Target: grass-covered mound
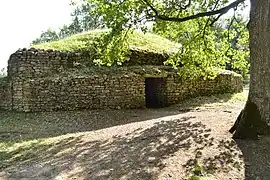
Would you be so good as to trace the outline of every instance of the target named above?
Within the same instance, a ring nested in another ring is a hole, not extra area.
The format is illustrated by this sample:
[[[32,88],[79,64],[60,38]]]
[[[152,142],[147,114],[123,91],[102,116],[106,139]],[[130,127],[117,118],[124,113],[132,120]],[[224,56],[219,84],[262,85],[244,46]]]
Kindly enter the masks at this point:
[[[218,71],[219,67],[216,67],[220,61],[212,58],[211,55],[207,60],[205,57],[197,58],[197,49],[190,51],[186,51],[180,56],[175,56],[178,51],[182,48],[181,44],[170,40],[159,35],[151,33],[146,33],[135,31],[128,31],[128,33],[124,32],[128,46],[120,46],[121,43],[111,43],[104,49],[102,45],[102,35],[111,32],[108,30],[94,30],[92,31],[86,32],[69,37],[61,40],[35,45],[32,46],[35,48],[48,50],[49,49],[63,51],[87,52],[88,56],[85,58],[92,66],[92,61],[96,64],[109,66],[120,65],[128,66],[141,65],[155,65],[160,66],[165,64],[171,67],[178,68],[179,72],[184,78],[189,77],[194,77],[207,76],[213,77]]]
[[[147,51],[162,53],[164,52],[168,53],[177,51],[180,45],[177,43],[171,41],[158,35],[157,35],[150,33],[145,33],[132,31],[127,34],[128,38],[128,44],[130,48],[131,49]],[[50,49],[64,51],[89,51],[90,47],[92,43],[91,42],[96,38],[100,36],[104,33],[108,32],[108,30],[95,30],[91,31],[75,35],[72,36],[61,40],[34,45],[33,46],[34,48],[45,49]]]

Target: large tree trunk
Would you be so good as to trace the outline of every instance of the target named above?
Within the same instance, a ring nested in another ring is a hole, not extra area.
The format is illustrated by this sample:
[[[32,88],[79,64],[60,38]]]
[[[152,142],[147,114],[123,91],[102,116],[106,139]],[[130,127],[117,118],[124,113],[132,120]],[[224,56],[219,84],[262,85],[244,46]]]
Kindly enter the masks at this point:
[[[251,4],[250,21],[248,27],[250,35],[250,50],[251,66],[250,87],[248,99],[245,107],[240,114],[235,124],[229,132],[234,133],[233,138],[257,138],[257,135],[270,134],[269,128],[270,124],[270,0],[251,0]]]

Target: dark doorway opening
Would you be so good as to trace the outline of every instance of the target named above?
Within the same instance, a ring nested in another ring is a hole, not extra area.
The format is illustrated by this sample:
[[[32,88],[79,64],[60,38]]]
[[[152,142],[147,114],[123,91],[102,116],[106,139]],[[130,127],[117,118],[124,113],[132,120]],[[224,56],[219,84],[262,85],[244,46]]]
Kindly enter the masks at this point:
[[[145,91],[146,107],[149,108],[159,108],[166,107],[167,105],[166,85],[166,79],[164,78],[146,78],[145,81]]]

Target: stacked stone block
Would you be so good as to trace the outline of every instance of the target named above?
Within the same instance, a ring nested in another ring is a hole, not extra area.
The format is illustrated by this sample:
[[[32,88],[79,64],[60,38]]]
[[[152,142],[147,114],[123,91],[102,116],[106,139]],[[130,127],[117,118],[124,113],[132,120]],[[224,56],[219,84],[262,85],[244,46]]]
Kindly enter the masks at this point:
[[[135,74],[131,74],[125,77],[119,76],[111,76],[99,74],[97,75],[73,76],[58,78],[48,78],[32,80],[30,81],[30,85],[28,91],[31,91],[31,96],[29,99],[27,106],[30,111],[42,111],[65,110],[88,109],[95,109],[110,108],[114,109],[131,108],[137,108],[144,107],[144,78]]]
[[[229,71],[222,71],[216,78],[212,79],[208,79],[204,80],[203,78],[194,80],[182,80],[180,76],[173,74],[171,76],[167,77],[167,92],[168,104],[174,104],[193,97],[204,96],[221,93],[234,93],[243,91],[243,87],[242,76],[233,72]]]
[[[242,77],[234,73],[227,71],[222,73],[213,80],[205,80],[201,79],[193,80],[183,80],[176,73],[168,71],[164,74],[150,74],[144,70],[146,66],[149,62],[159,65],[166,57],[160,55],[155,59],[147,62],[146,59],[155,55],[145,55],[143,61],[138,55],[138,63],[140,68],[133,68],[132,64],[135,63],[135,58],[125,66],[129,68],[118,68],[118,72],[108,68],[107,73],[102,72],[101,69],[89,72],[82,72],[81,66],[83,67],[85,63],[89,63],[89,55],[82,53],[63,52],[48,50],[40,50],[31,48],[19,50],[10,56],[8,64],[8,76],[0,82],[0,108],[11,110],[29,112],[67,110],[94,109],[102,109],[107,108],[114,109],[145,108],[145,79],[151,76],[165,78],[166,82],[166,86],[164,90],[167,97],[168,104],[173,104],[178,103],[187,98],[217,93],[234,92],[240,92],[242,89]]]
[[[11,104],[12,106],[12,96],[11,92],[12,92],[11,90],[12,86],[10,82],[9,82],[7,77],[3,78],[0,78],[0,109],[6,109],[10,110],[12,109]]]

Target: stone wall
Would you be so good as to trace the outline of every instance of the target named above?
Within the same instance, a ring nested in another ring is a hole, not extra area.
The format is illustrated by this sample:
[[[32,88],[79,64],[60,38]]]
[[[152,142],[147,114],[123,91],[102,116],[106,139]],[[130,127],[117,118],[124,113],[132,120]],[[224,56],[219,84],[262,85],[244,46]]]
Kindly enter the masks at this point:
[[[176,73],[165,70],[163,72],[158,69],[158,66],[150,67],[152,71],[147,72],[147,66],[128,66],[121,68],[119,67],[115,69],[111,68],[98,67],[93,70],[84,71],[80,66],[87,61],[87,56],[80,53],[70,53],[54,51],[46,51],[33,49],[27,50],[23,49],[18,51],[11,55],[8,68],[8,77],[0,82],[0,108],[19,111],[30,112],[64,110],[91,109],[111,108],[113,109],[132,108],[143,108],[146,106],[145,93],[145,84],[146,78],[157,77],[165,78],[165,83],[164,91],[168,105],[178,103],[185,99],[202,95],[207,95],[216,93],[239,92],[243,90],[242,81],[242,77],[238,74],[226,71],[213,80],[203,80],[183,81]]]
[[[169,55],[165,53],[150,52],[145,50],[137,50],[133,49],[132,51],[131,49],[129,60],[124,63],[124,65],[128,66],[139,65],[156,65],[161,66],[159,65],[164,65],[164,61],[166,61],[169,57]]]
[[[0,109],[6,109],[11,110],[12,108],[12,93],[11,95],[12,90],[12,86],[7,77],[3,77],[5,78],[0,78]]]
[[[214,94],[223,93],[232,93],[241,92],[243,91],[243,87],[242,76],[233,72],[229,71],[223,71],[214,79],[209,79],[205,80],[201,79],[192,81],[188,80],[182,81],[180,77],[176,75],[167,78],[167,91],[168,103],[169,105],[177,103],[189,98],[201,96],[205,96]]]
[[[28,99],[23,106],[25,111],[43,111],[64,110],[87,109],[93,109],[110,108],[114,109],[129,108],[137,108],[144,107],[144,77],[131,73],[128,75],[123,76],[117,75],[94,74],[81,76],[74,75],[58,78],[60,77],[47,78],[32,80],[24,84],[25,91],[29,92],[27,99]]]
[[[58,73],[80,66],[82,66],[87,63],[90,63],[90,58],[87,53],[77,52],[65,52],[50,50],[43,50],[33,48],[29,49],[20,49],[11,55],[8,62],[8,77],[18,77],[27,79],[30,78],[43,77],[47,77],[53,74]],[[149,52],[138,50],[132,49],[129,60],[123,64],[126,66],[141,65],[163,65],[163,62],[168,59],[168,55],[163,53]]]
[[[67,110],[94,109],[102,109],[107,108],[116,109],[139,108],[143,108],[146,106],[145,97],[145,76],[132,73],[127,73],[123,76],[119,74],[97,74],[99,73],[83,75],[74,74],[66,75],[62,74],[55,76],[44,78],[37,78],[22,82],[16,82],[12,85],[15,87],[13,91],[13,110],[29,112],[44,111]],[[213,80],[209,80],[183,81],[176,74],[167,74],[166,77],[161,77],[166,80],[165,92],[167,96],[168,105],[178,103],[186,99],[193,97],[218,93],[235,92],[242,92],[242,77],[234,73],[223,73]]]
[[[83,63],[87,62],[88,57],[87,54],[71,52],[64,52],[49,50],[41,50],[32,48],[30,49],[20,49],[11,55],[8,62],[8,76],[14,78],[24,78],[24,79],[40,77],[47,77],[53,74],[61,72],[66,70],[70,68],[73,68]]]

